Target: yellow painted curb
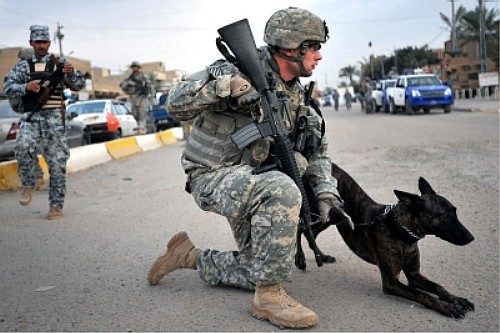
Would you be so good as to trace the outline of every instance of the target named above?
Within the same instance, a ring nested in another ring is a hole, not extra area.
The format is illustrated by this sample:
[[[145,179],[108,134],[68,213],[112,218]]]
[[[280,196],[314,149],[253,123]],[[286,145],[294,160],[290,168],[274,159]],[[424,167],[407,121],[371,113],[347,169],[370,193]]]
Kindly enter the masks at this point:
[[[0,190],[13,190],[17,189],[20,185],[20,181],[18,177],[17,172],[18,168],[17,161],[9,161],[0,163]]]
[[[18,165],[17,161],[9,161],[5,162],[0,162],[0,190],[15,190],[21,186],[21,182],[18,176]],[[44,174],[43,176],[46,183],[48,183],[49,178],[48,173],[48,167],[42,155],[37,156],[39,160],[39,164],[42,169]]]
[[[159,139],[160,140],[165,144],[171,144],[176,142],[177,141],[172,130],[165,130],[167,131],[163,131],[156,134]]]
[[[111,141],[105,143],[107,150],[111,157],[115,159],[119,159],[143,152],[138,145],[135,137],[129,137]]]

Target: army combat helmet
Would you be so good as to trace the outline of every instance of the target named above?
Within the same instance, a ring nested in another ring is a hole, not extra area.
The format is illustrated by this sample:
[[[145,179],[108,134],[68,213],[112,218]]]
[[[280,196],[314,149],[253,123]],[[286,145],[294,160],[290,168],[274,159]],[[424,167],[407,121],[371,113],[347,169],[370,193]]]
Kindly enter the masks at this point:
[[[264,42],[269,45],[272,52],[277,55],[287,60],[296,62],[300,64],[301,75],[306,76],[310,75],[303,67],[302,60],[311,42],[321,43],[325,43],[329,37],[326,22],[316,15],[304,9],[293,7],[290,7],[276,12],[267,21],[264,33]],[[300,52],[298,57],[290,57],[279,52],[280,47],[282,49],[293,49],[300,48]]]

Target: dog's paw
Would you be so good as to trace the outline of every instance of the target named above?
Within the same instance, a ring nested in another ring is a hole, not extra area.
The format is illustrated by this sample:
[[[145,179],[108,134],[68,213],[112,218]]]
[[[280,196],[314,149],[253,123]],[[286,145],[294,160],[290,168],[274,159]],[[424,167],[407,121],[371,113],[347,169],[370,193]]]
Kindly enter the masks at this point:
[[[335,257],[328,255],[323,255],[325,254],[321,255],[321,259],[323,263],[334,263],[336,262],[336,258]]]
[[[454,301],[454,304],[458,306],[464,310],[465,312],[474,311],[475,308],[474,304],[465,298],[460,297],[456,297]]]
[[[303,270],[303,272],[306,268],[306,263],[305,256],[302,256],[298,254],[296,254],[295,257],[295,265],[299,270]]]
[[[467,310],[464,309],[460,304],[454,303],[450,303],[442,301],[438,301],[440,305],[436,308],[436,310],[445,315],[449,317],[460,319],[464,318],[466,314]]]

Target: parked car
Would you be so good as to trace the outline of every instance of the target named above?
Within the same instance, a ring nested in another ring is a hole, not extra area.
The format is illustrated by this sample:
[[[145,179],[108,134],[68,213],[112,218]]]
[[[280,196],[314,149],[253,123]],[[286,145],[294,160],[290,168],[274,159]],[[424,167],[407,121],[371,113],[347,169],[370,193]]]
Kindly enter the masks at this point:
[[[149,118],[146,127],[148,128],[148,132],[156,132],[169,129],[173,127],[177,127],[181,126],[180,121],[172,117],[168,111],[165,105],[154,105],[149,112]]]
[[[14,151],[15,143],[19,128],[19,120],[21,115],[13,110],[8,100],[0,100],[0,160],[8,160],[14,158]],[[71,118],[67,112],[66,117],[66,129],[68,144],[70,148],[83,145],[90,143],[89,138],[85,129],[85,124],[82,122]]]
[[[138,124],[125,102],[117,100],[107,99],[100,100],[82,101],[71,104],[67,107],[67,113],[74,116],[76,120],[80,120],[85,124],[91,138],[91,142],[116,139],[121,137],[130,136],[137,134],[137,130]]]

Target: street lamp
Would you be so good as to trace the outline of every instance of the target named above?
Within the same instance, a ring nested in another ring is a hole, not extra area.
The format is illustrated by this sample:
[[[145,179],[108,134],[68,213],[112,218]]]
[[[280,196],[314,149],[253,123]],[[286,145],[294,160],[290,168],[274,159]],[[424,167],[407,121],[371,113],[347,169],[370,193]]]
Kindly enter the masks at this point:
[[[373,56],[371,52],[372,43],[373,42],[369,41],[368,45],[370,49],[370,63],[371,75],[371,79],[374,79],[374,73],[373,62],[372,60]]]

